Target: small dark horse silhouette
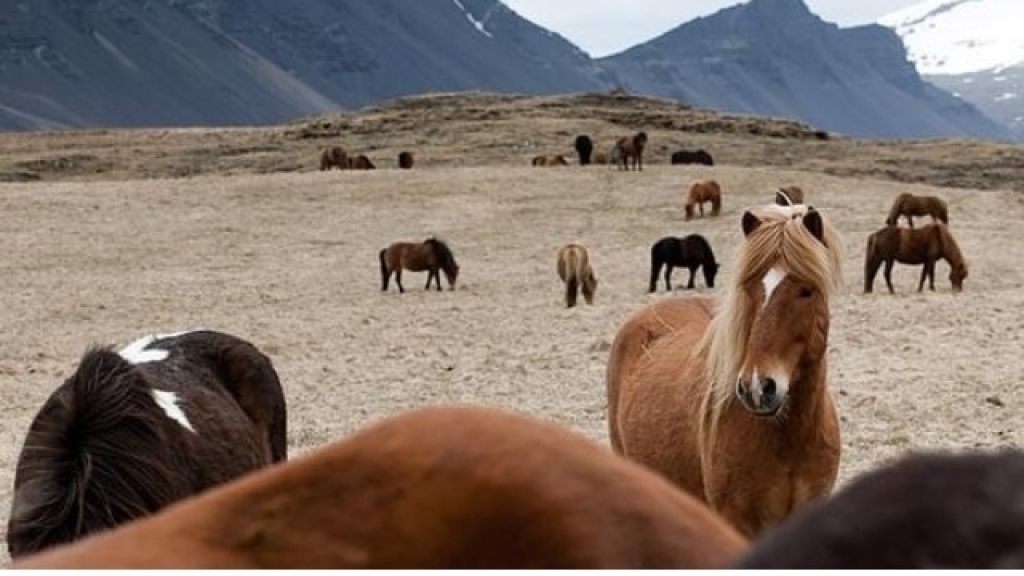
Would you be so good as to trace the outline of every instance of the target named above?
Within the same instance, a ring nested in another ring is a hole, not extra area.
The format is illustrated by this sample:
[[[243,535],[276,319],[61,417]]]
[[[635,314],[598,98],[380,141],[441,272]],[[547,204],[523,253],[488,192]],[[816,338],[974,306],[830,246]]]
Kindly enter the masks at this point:
[[[18,460],[7,540],[12,559],[74,540],[150,515],[168,505],[287,457],[286,410],[281,384],[270,360],[250,343],[230,335],[211,331],[199,331],[145,337],[118,351],[97,347],[85,353],[75,373],[52,393],[31,424]]]
[[[402,270],[419,271],[428,271],[425,289],[429,289],[431,281],[435,279],[437,291],[441,291],[439,270],[443,270],[451,290],[454,290],[459,271],[459,267],[449,247],[441,240],[431,237],[420,243],[404,242],[393,243],[379,252],[379,257],[382,282],[382,291],[387,291],[390,278],[393,272],[400,293],[405,293],[401,281]]]
[[[719,267],[709,243],[706,238],[698,234],[693,234],[682,238],[669,236],[660,239],[651,246],[651,270],[649,292],[655,292],[659,273],[664,265],[664,278],[666,290],[671,291],[670,277],[674,267],[686,267],[690,273],[687,289],[695,288],[694,277],[698,267],[702,267],[707,288],[714,288],[714,280]]]
[[[670,160],[672,165],[681,164],[698,164],[710,166],[714,165],[713,157],[708,152],[703,149],[699,149],[695,151],[683,150],[672,153]]]
[[[412,169],[414,164],[414,157],[412,152],[406,151],[402,151],[398,156],[398,164],[399,168],[404,169]]]
[[[575,138],[574,146],[579,158],[580,165],[585,166],[590,164],[593,150],[593,141],[586,135],[580,135]]]

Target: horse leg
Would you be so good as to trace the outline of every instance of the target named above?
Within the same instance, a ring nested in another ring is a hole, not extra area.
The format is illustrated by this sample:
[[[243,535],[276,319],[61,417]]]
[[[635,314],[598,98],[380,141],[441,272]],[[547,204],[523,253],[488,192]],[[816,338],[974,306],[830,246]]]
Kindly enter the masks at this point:
[[[894,294],[894,290],[891,279],[891,274],[895,260],[891,259],[885,261],[884,277],[888,288],[891,294]]]
[[[672,288],[670,282],[671,275],[673,268],[673,264],[667,264],[665,269],[664,276],[665,283],[667,291],[671,292]]]
[[[928,264],[929,263],[925,262],[922,267],[921,273],[919,281],[919,285],[917,290],[920,294],[923,290],[924,283],[928,274]]]
[[[910,214],[908,214],[906,215],[908,222],[908,224],[910,228],[914,228],[912,217]]]
[[[425,290],[429,290],[431,282],[432,279],[436,271],[428,269],[428,274],[426,280]]]
[[[651,268],[650,280],[649,285],[649,293],[656,292],[656,286],[659,273],[661,268],[661,264],[656,258],[652,257]]]
[[[400,293],[404,293],[404,287],[402,286],[401,279],[402,272],[401,268],[395,269],[395,280],[396,284],[399,288]]]
[[[935,270],[936,260],[931,260],[926,264],[928,273],[929,281],[929,288],[931,291],[935,291],[934,282],[935,274]]]
[[[689,267],[689,279],[687,289],[694,289],[695,287],[694,279],[695,275],[696,267]]]
[[[439,292],[443,291],[442,290],[440,279],[440,271],[439,269],[435,269],[433,273],[434,275],[436,286],[436,290]]]
[[[701,219],[702,218],[704,217],[703,202],[701,202],[698,204],[700,215]]]

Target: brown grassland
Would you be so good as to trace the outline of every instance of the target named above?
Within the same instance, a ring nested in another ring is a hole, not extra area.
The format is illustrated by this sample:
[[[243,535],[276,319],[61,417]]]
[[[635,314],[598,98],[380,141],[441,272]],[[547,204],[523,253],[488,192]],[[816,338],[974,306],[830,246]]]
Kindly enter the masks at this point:
[[[604,369],[609,344],[626,316],[665,293],[646,294],[650,244],[663,235],[707,235],[722,265],[719,287],[729,276],[743,208],[772,201],[776,186],[796,184],[831,218],[845,240],[845,290],[834,304],[830,344],[830,381],[842,415],[842,481],[911,450],[985,448],[1021,444],[1024,406],[1018,393],[1024,325],[1024,151],[1019,147],[967,141],[883,142],[850,140],[791,122],[719,115],[657,100],[597,95],[535,98],[475,94],[411,98],[354,113],[266,128],[123,130],[0,135],[0,238],[3,287],[0,291],[0,433],[0,519],[8,516],[14,467],[28,424],[51,390],[67,377],[89,344],[124,344],[143,334],[204,327],[228,331],[251,340],[273,358],[288,398],[290,443],[293,456],[338,439],[373,420],[419,405],[460,402],[498,405],[559,422],[606,444]],[[900,192],[936,194],[949,202],[950,225],[971,265],[963,294],[951,294],[946,263],[937,265],[936,292],[914,293],[919,268],[896,265],[893,297],[878,276],[873,295],[862,295],[865,237],[882,226],[891,200]],[[406,294],[381,293],[376,251],[393,241],[419,239],[434,233],[448,240],[462,269],[456,292],[424,292],[425,273],[405,273]],[[587,132],[602,147],[639,129],[651,135],[643,173],[626,173],[604,166],[531,169],[529,159],[538,154],[571,154],[574,135]],[[599,282],[595,305],[566,309],[555,265],[556,248],[573,239],[587,245]],[[722,217],[683,222],[684,187],[692,178],[716,178],[723,186]],[[370,156],[381,170],[318,172],[319,151],[330,143]],[[708,149],[716,159],[715,167],[669,166],[668,155],[680,147]],[[405,148],[416,153],[416,168],[400,172],[394,158]],[[685,287],[686,271],[675,271],[674,284]]]

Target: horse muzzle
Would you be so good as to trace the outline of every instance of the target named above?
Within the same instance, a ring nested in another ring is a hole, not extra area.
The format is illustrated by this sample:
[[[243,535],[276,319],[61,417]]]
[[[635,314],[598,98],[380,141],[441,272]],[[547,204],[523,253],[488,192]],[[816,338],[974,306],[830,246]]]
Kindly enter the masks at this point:
[[[779,383],[776,379],[768,377],[755,377],[754,379],[746,380],[742,378],[737,382],[736,393],[737,398],[743,407],[756,416],[763,417],[773,417],[778,414],[784,404],[786,397],[786,386]]]

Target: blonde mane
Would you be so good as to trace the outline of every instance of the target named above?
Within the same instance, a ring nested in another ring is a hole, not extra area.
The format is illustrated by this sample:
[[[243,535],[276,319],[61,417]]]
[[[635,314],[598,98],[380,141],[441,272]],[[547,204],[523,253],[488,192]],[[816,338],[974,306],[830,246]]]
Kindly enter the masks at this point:
[[[772,267],[781,266],[786,272],[811,283],[824,294],[827,303],[842,287],[842,248],[836,231],[822,213],[824,245],[815,238],[803,223],[803,216],[813,209],[803,205],[782,206],[770,205],[751,210],[762,223],[746,238],[734,260],[733,273],[719,308],[700,343],[694,348],[695,354],[702,354],[706,360],[706,378],[708,386],[702,400],[698,435],[701,446],[709,448],[717,432],[717,423],[724,409],[733,397],[733,390],[747,352],[747,344],[755,313],[754,304],[742,287],[752,280],[763,277]]]

